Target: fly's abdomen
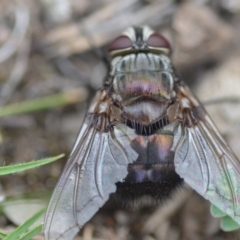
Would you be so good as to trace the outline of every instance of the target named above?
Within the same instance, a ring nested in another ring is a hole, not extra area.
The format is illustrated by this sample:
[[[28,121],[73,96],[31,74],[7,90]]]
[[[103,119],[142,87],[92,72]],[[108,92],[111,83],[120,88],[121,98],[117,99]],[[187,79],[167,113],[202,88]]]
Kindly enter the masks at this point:
[[[138,159],[134,163],[129,165],[128,170],[128,174],[124,181],[117,184],[117,196],[123,201],[130,201],[134,202],[147,196],[153,199],[160,200],[166,198],[176,187],[180,185],[182,181],[180,177],[175,173],[174,162],[174,152],[170,151],[173,143],[173,136],[170,131],[165,133],[150,135],[152,136],[142,136],[138,135],[131,143],[132,148],[138,153]]]

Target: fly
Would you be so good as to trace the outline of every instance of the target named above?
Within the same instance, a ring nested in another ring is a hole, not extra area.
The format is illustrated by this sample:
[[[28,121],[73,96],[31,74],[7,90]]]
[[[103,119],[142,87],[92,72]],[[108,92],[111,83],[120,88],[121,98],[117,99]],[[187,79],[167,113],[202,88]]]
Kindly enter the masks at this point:
[[[97,92],[89,108],[72,151],[62,174],[53,193],[45,218],[44,234],[46,240],[72,239],[83,226],[104,204],[108,200],[110,193],[116,193],[120,200],[136,202],[145,197],[158,200],[168,197],[174,189],[181,185],[183,180],[199,193],[240,224],[240,163],[219,133],[202,105],[183,81],[177,78],[170,59],[171,47],[167,40],[161,35],[154,32],[150,27],[130,27],[119,37],[110,44],[108,49],[111,60],[111,69],[103,88]]]

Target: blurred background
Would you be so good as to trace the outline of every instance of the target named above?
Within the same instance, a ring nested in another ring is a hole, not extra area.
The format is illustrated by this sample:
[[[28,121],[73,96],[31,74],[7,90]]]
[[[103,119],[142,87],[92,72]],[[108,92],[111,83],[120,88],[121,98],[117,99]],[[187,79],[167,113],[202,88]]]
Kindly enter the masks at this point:
[[[107,0],[40,0],[36,1],[24,0],[0,0],[0,155],[0,165],[8,165],[56,155],[63,153],[69,155],[89,102],[96,90],[102,86],[107,70],[103,60],[107,44],[129,26],[143,24],[148,25],[165,35],[172,44],[172,58],[179,77],[188,83],[191,88],[203,102],[220,131],[239,158],[240,155],[240,0],[184,0],[123,0],[119,1]],[[194,192],[185,188],[176,192],[172,198],[160,205],[135,211],[124,207],[110,200],[83,229],[76,239],[89,240],[133,240],[137,239],[148,240],[228,240],[240,239],[240,231],[225,233],[220,229],[219,220],[212,217],[209,210],[210,204]],[[46,204],[66,161],[66,157],[58,162],[18,174],[1,177],[0,188],[0,202],[5,202],[0,218],[0,228],[5,231],[10,231]],[[14,110],[6,115],[1,108],[12,105]],[[44,239],[41,235],[33,239]]]

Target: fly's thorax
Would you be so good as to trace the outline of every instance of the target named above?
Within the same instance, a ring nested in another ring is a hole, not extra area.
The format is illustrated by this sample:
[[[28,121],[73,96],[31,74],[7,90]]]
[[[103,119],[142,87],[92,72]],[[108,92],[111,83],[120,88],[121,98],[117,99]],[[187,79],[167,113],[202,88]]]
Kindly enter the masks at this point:
[[[165,54],[159,55],[152,53],[139,53],[137,54],[131,54],[121,57],[117,57],[112,60],[112,73],[111,71],[112,79],[112,98],[122,109],[124,118],[148,125],[164,117],[166,114],[167,109],[172,98],[175,97],[174,86],[174,73],[169,59]]]
[[[127,72],[140,70],[145,69],[145,70],[160,71],[168,70],[169,71],[172,69],[171,62],[168,56],[163,54],[159,55],[160,54],[148,53],[141,52],[137,53],[134,53],[123,56],[118,56],[112,59],[111,64],[112,69],[111,74],[113,76],[120,72]]]

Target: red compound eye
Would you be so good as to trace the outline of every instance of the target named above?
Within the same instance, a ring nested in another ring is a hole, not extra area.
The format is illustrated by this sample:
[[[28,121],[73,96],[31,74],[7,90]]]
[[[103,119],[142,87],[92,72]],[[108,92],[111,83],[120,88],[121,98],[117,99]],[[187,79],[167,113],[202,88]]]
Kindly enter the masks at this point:
[[[109,45],[108,50],[109,52],[117,50],[125,49],[126,48],[130,48],[132,46],[132,42],[129,37],[125,36],[121,36],[117,38]]]
[[[151,35],[150,36],[147,41],[147,44],[149,47],[164,48],[170,49],[171,48],[169,43],[162,35],[155,33]]]

